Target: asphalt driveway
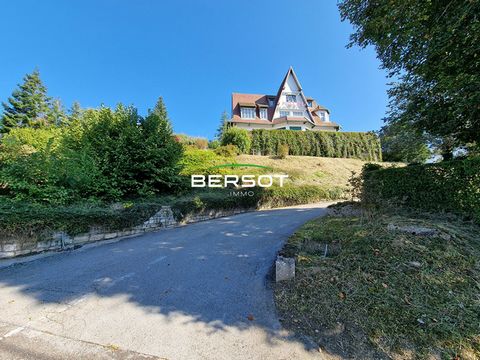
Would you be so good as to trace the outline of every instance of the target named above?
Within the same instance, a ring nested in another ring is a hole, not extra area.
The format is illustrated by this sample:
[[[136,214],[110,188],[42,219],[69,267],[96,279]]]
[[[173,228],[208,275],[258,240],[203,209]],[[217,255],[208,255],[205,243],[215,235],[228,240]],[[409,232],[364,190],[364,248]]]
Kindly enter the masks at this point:
[[[307,220],[325,214],[325,204],[248,213],[151,233],[109,244],[61,253],[34,261],[0,269],[0,359],[157,359],[302,359],[319,356],[319,352],[309,351],[306,345],[281,328],[275,312],[272,292],[269,288],[267,275],[278,251],[289,235]]]

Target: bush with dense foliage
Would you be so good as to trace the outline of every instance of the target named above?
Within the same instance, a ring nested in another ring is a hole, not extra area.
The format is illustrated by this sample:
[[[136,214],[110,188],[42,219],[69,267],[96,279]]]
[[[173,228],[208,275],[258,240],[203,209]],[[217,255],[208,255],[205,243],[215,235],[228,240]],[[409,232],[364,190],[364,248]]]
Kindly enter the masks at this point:
[[[381,143],[383,161],[395,162],[418,163],[425,163],[432,155],[432,151],[429,145],[432,142],[426,134],[421,133],[410,127],[399,124],[389,124],[384,126],[383,126],[379,132],[379,136]]]
[[[251,137],[249,131],[247,130],[236,127],[229,127],[223,131],[221,141],[222,145],[229,145],[229,144],[237,146],[242,153],[246,154],[250,153],[251,143]]]
[[[175,191],[181,185],[179,161],[182,155],[182,145],[174,140],[163,103],[159,101],[155,108],[144,118],[139,116],[135,108],[119,106],[114,110],[104,107],[84,111],[79,119],[73,121],[69,126],[38,129],[30,128],[14,128],[2,138],[0,145],[0,194],[20,200],[29,200],[59,204],[64,204],[74,201],[92,198],[109,200],[135,196],[142,196]]]
[[[265,188],[261,193],[259,202],[260,206],[270,208],[312,203],[321,201],[343,199],[345,194],[342,189],[337,187],[324,188],[324,187],[313,185],[299,185],[295,186],[289,185],[291,186]]]
[[[288,146],[290,155],[354,158],[371,161],[382,161],[380,142],[377,136],[373,133],[347,132],[325,132],[303,131],[283,130],[279,131],[265,130],[252,130],[252,143],[251,148],[255,153],[259,153],[263,155],[278,155],[279,146],[284,144]]]
[[[400,124],[408,129],[416,129],[422,133],[428,133],[436,137],[450,138],[455,146],[471,143],[480,142],[480,67],[479,45],[480,41],[479,1],[437,1],[343,0],[338,3],[342,19],[348,19],[352,24],[354,29],[350,44],[362,47],[373,46],[382,65],[395,80],[389,90],[390,110],[386,120],[391,124]]]
[[[221,147],[215,150],[203,150],[192,147],[186,147],[182,158],[180,164],[182,168],[181,175],[188,176],[195,174],[206,174],[221,173],[221,169],[211,169],[215,166],[234,162],[233,157],[237,155],[237,152],[233,151],[218,151],[225,147]]]
[[[237,146],[230,144],[228,145],[220,146],[213,151],[218,155],[226,157],[234,157],[240,154],[240,151]]]
[[[175,137],[177,141],[183,145],[188,146],[193,146],[199,149],[206,149],[209,147],[209,143],[207,139],[206,138],[190,136],[185,134],[175,134]]]
[[[284,159],[288,156],[289,152],[289,150],[288,145],[284,144],[279,144],[278,146],[277,153],[277,157],[280,159]]]
[[[0,244],[11,239],[23,239],[31,241],[37,241],[50,236],[52,231],[64,231],[70,235],[88,232],[91,227],[99,227],[105,230],[123,230],[141,224],[153,215],[165,205],[171,206],[177,220],[183,220],[186,216],[208,210],[253,209],[295,205],[324,200],[332,200],[342,198],[343,190],[335,188],[325,189],[320,186],[293,186],[265,188],[247,188],[254,194],[242,195],[243,190],[235,191],[237,195],[231,193],[232,189],[220,189],[196,191],[175,195],[162,195],[150,198],[143,198],[117,203],[113,206],[100,202],[82,202],[66,205],[51,206],[51,203],[45,203],[13,200],[6,198],[0,200]],[[202,150],[194,149],[185,153],[187,157]]]
[[[220,145],[221,147],[221,145],[220,141],[215,139],[216,140],[212,140],[208,142],[208,148],[211,149],[217,149]]]
[[[383,205],[387,204],[396,205],[403,205],[429,211],[452,212],[472,218],[480,223],[480,158],[471,158],[473,159],[455,160],[423,165],[413,165],[401,168],[371,169],[363,172],[363,180],[362,199],[366,204]]]

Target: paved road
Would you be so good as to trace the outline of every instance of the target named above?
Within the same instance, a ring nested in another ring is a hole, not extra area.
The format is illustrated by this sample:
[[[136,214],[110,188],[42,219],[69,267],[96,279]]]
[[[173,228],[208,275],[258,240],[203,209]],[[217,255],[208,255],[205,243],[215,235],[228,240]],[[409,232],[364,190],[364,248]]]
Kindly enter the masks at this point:
[[[114,243],[61,253],[34,261],[0,269],[0,359],[181,359],[305,359],[318,355],[281,328],[275,313],[272,293],[268,285],[267,275],[277,252],[290,234],[305,221],[325,213],[325,204],[312,206],[281,209],[242,214],[148,234]]]

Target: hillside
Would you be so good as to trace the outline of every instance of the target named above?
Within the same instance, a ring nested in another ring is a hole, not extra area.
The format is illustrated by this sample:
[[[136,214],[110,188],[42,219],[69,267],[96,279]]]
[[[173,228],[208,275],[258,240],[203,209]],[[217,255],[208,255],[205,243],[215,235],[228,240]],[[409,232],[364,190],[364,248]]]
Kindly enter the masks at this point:
[[[362,166],[367,162],[356,159],[315,157],[305,156],[289,156],[285,159],[278,159],[268,156],[246,155],[240,155],[236,157],[236,162],[241,163],[249,163],[272,167],[275,171],[287,173],[292,184],[299,185],[318,185],[326,187],[336,187],[347,188],[347,182],[353,172],[360,173]]]

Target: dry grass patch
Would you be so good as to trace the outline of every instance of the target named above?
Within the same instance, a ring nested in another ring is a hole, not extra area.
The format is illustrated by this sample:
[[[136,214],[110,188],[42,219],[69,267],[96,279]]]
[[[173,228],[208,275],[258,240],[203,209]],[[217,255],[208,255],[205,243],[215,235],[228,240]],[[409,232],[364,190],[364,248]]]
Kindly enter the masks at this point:
[[[296,281],[277,284],[275,291],[276,302],[285,326],[310,336],[331,354],[344,358],[449,359],[480,359],[480,227],[454,219],[380,214],[373,217],[367,215],[323,218],[308,223],[296,232],[289,240],[283,251],[285,256],[296,256]],[[391,223],[406,226],[423,226],[437,230],[436,236],[420,236],[387,229]],[[333,250],[324,256],[325,245]]]
[[[365,161],[356,159],[315,157],[305,156],[289,156],[285,159],[281,159],[267,156],[247,155],[240,155],[235,159],[239,163],[251,163],[271,167],[277,171],[288,174],[290,179],[294,185],[317,185],[327,187],[340,187],[347,190],[347,182],[351,175],[352,171],[359,173]]]

